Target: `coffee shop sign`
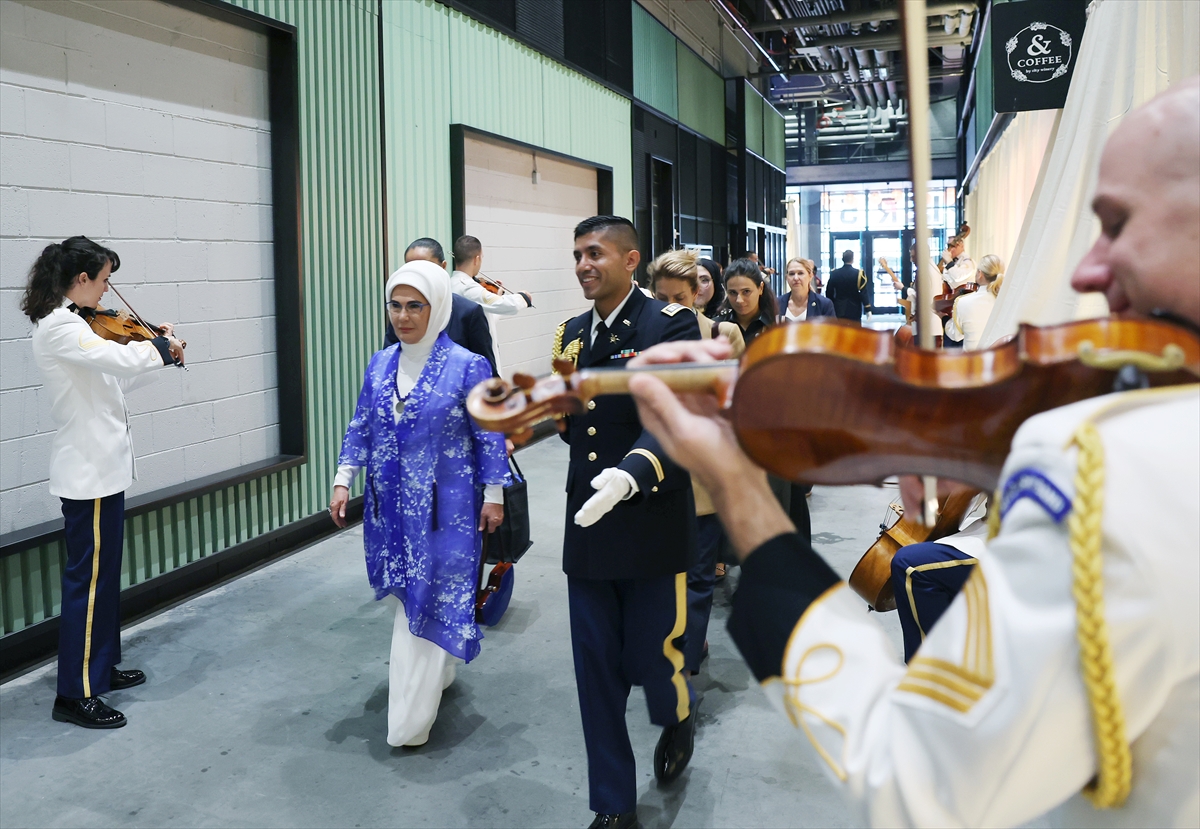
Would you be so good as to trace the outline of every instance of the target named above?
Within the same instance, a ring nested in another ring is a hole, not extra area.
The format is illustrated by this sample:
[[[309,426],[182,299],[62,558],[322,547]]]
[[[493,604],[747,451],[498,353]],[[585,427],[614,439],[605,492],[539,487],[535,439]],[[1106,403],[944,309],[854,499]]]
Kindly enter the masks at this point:
[[[1072,54],[1072,38],[1068,32],[1045,22],[1034,22],[1006,42],[1009,69],[1014,80],[1027,83],[1046,83],[1065,75],[1068,71]]]

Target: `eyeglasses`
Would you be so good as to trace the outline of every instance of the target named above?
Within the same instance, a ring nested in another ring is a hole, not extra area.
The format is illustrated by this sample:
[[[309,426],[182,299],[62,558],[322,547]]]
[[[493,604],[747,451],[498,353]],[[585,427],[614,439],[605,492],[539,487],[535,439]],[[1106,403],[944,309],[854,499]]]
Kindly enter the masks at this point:
[[[423,303],[415,301],[404,303],[393,301],[387,301],[385,305],[389,312],[399,314],[402,310],[407,312],[408,316],[414,316],[418,315],[426,308],[430,307],[430,303]]]

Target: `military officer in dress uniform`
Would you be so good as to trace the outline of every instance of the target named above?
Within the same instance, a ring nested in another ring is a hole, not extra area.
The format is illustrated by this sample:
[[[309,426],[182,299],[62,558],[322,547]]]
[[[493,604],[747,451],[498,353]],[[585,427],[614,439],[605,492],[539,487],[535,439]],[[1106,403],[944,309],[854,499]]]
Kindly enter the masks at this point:
[[[49,493],[60,498],[65,522],[66,562],[62,576],[57,692],[52,718],[90,728],[116,728],[127,724],[124,714],[108,706],[99,695],[145,683],[143,671],[117,669],[121,659],[119,597],[123,544],[124,492],[137,476],[124,393],[164,366],[183,363],[183,348],[169,324],[163,324],[164,334],[149,341],[120,344],[95,335],[85,318],[93,314],[121,261],[115,252],[79,235],[45,248],[31,270],[20,308],[35,325],[31,347],[51,400],[51,413],[58,427],[52,443],[49,476]]]
[[[677,779],[691,757],[695,730],[694,697],[685,672],[681,638],[686,626],[686,573],[695,556],[697,530],[690,476],[667,457],[654,437],[643,430],[631,397],[604,396],[590,402],[586,414],[572,417],[563,436],[570,445],[564,549],[575,670],[588,760],[590,808],[597,813],[593,827],[637,827],[635,762],[625,723],[627,700],[632,684],[644,687],[651,721],[665,727],[654,755],[654,773],[662,783]],[[631,279],[640,259],[637,233],[628,219],[596,215],[575,228],[576,275],[593,309],[562,324],[557,331],[553,357],[573,360],[579,368],[621,368],[638,352],[660,342],[700,338],[696,315],[687,308],[646,297]]]
[[[1200,501],[1200,385],[1116,393],[1045,412],[1028,420],[1016,435],[1001,476],[995,536],[958,595],[906,666],[898,661],[882,631],[822,558],[798,540],[783,512],[774,505],[763,474],[744,455],[708,400],[680,400],[655,378],[642,375],[631,383],[645,425],[707,488],[744,565],[729,629],[773,701],[814,749],[861,824],[920,826],[1015,826],[1051,810],[1055,826],[1200,826],[1200,552],[1196,532],[1196,506]],[[1101,221],[1101,234],[1074,274],[1076,290],[1105,292],[1112,312],[1167,312],[1188,327],[1200,328],[1200,163],[1200,83],[1192,78],[1136,111],[1115,131],[1103,153],[1093,207]],[[723,356],[727,347],[706,343],[661,346],[638,362],[670,362]]]

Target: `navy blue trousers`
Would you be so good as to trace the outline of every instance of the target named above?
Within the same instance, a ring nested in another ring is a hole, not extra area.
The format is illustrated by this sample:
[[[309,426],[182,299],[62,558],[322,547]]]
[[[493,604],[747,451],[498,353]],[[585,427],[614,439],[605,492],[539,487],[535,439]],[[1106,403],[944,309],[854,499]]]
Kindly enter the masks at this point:
[[[716,579],[715,569],[724,536],[723,528],[716,514],[697,516],[698,534],[698,561],[687,571],[687,613],[686,636],[683,649],[685,669],[693,674],[699,672],[710,618]]]
[[[110,670],[121,661],[119,600],[121,567],[123,550],[124,493],[118,493],[101,499],[79,500],[62,499],[67,557],[62,579],[57,689],[58,695],[73,699],[92,697],[110,691]]]
[[[568,593],[574,662],[588,763],[590,810],[606,814],[636,811],[637,782],[635,761],[626,726],[627,701],[632,685],[644,687],[651,723],[661,726],[674,725],[689,715],[692,696],[690,685],[682,672],[685,660],[679,645],[686,628],[686,573],[654,578],[630,580],[593,580],[568,577]]]
[[[949,606],[967,580],[977,560],[948,545],[936,543],[919,543],[900,548],[892,562],[891,577],[902,627],[906,662],[912,659],[926,635]]]

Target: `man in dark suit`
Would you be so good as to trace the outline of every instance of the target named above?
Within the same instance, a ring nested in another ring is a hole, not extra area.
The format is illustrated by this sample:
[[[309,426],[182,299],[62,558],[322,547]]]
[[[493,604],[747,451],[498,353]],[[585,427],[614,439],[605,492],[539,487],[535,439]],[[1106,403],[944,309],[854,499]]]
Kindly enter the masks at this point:
[[[686,573],[695,555],[697,531],[690,477],[664,454],[655,438],[642,429],[632,397],[605,395],[588,403],[584,414],[571,417],[563,437],[570,445],[563,566],[567,577],[574,663],[588,759],[590,808],[598,814],[591,827],[636,827],[637,771],[624,717],[631,685],[644,686],[651,722],[665,727],[654,754],[654,775],[664,784],[677,778],[691,758],[695,729],[695,698],[684,670],[681,638],[686,624]],[[700,338],[696,315],[690,309],[646,297],[631,279],[640,259],[637,233],[628,219],[598,215],[579,224],[575,231],[575,273],[593,309],[560,325],[555,338],[554,358],[573,360],[578,367],[619,368],[640,351],[659,342]]]
[[[494,376],[498,376],[496,359],[489,325],[482,306],[456,294],[452,298],[452,314],[446,330],[449,339],[488,360]],[[445,268],[444,252],[440,244],[431,238],[420,238],[411,243],[405,253],[405,263],[418,259],[425,259]],[[385,348],[399,341],[389,321],[385,326]]]
[[[854,267],[854,253],[848,249],[842,254],[843,266],[832,271],[826,291],[826,297],[832,301],[838,318],[860,322],[864,311],[870,311],[869,279],[864,271]]]

